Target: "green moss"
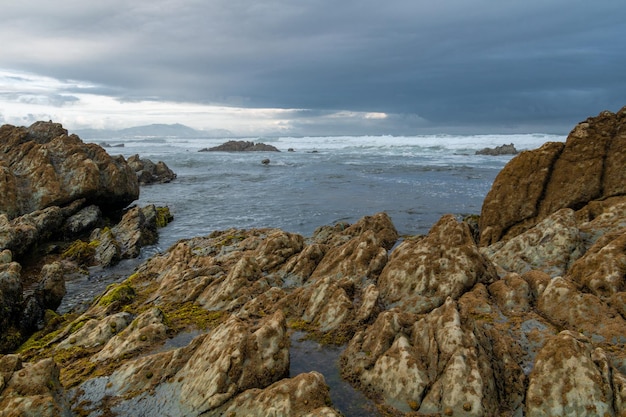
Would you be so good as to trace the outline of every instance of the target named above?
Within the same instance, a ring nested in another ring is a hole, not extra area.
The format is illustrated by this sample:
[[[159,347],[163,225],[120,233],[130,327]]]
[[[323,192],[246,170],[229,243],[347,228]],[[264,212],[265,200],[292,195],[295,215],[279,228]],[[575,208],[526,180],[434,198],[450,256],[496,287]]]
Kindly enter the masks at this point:
[[[122,306],[126,305],[130,303],[135,299],[136,293],[134,289],[131,285],[126,282],[118,284],[112,284],[107,288],[107,292],[102,296],[98,302],[98,304],[105,307],[117,302]]]
[[[156,210],[157,215],[156,218],[156,223],[157,227],[161,228],[166,226],[173,220],[173,216],[170,211],[168,207],[157,207]]]
[[[62,254],[63,258],[72,260],[80,264],[89,264],[93,263],[93,259],[95,254],[95,247],[98,246],[90,243],[87,243],[81,240],[75,240]]]
[[[307,322],[301,319],[297,319],[288,321],[288,327],[296,331],[306,332],[307,333],[304,339],[313,340],[323,345],[333,345],[342,346],[348,343],[352,338],[354,331],[347,327],[341,327],[335,330],[328,332],[322,332],[317,329],[317,324]]]
[[[59,329],[48,333],[44,330],[35,333],[27,340],[17,349],[17,353],[25,353],[31,351],[31,353],[36,353],[33,351],[38,351],[47,347],[52,340],[63,331]]]
[[[0,334],[0,352],[9,352],[14,351],[18,347],[19,347],[23,340],[23,337],[21,333],[18,329],[11,327],[3,330],[2,334]]]
[[[189,302],[181,305],[169,307],[167,306],[161,306],[166,318],[166,324],[175,331],[179,331],[192,326],[196,328],[204,330],[216,327],[224,318],[226,313],[222,311],[209,311],[194,303]]]
[[[298,331],[300,331],[309,332],[314,330],[314,326],[310,323],[304,320],[300,319],[296,320],[292,320],[288,322],[288,326],[292,329]]]

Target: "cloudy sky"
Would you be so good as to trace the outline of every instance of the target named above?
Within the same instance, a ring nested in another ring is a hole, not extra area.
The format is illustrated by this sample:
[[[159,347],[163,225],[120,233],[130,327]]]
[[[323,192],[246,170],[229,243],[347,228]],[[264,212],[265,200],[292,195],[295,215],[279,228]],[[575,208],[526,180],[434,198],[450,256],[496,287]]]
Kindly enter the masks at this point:
[[[616,111],[626,104],[625,0],[297,0],[58,0],[12,0],[3,2],[0,19],[0,122],[26,126],[37,120],[57,120],[70,130],[85,128],[120,128],[153,123],[182,123],[198,129],[227,129],[239,135],[417,134],[432,133],[492,133],[525,132],[566,133],[578,122],[605,109]]]

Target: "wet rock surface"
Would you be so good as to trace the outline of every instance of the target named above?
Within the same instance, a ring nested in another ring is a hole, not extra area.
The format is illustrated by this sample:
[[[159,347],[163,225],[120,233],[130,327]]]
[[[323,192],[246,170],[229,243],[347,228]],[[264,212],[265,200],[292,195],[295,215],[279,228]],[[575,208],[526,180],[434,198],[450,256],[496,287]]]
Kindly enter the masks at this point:
[[[621,122],[625,109],[616,114],[603,113],[574,128],[567,144],[550,144],[514,157],[494,185],[479,221],[479,243],[471,225],[450,215],[442,217],[425,236],[400,237],[388,216],[382,212],[353,223],[322,226],[310,238],[276,229],[226,230],[177,242],[168,251],[152,256],[122,282],[112,285],[81,314],[48,317],[43,328],[15,353],[0,356],[0,409],[18,413],[30,409],[56,410],[58,415],[153,415],[183,416],[286,415],[290,416],[339,415],[324,377],[315,370],[289,374],[291,334],[297,333],[342,350],[338,364],[342,377],[376,404],[380,415],[508,416],[589,415],[619,416],[626,414],[626,198],[615,181],[605,178],[623,158]],[[580,190],[595,189],[600,174],[603,192],[581,192],[574,198],[550,195],[550,183],[565,167],[571,176],[580,171]],[[7,294],[22,293],[16,280],[21,272],[9,253],[1,253],[0,284]],[[54,278],[61,265],[47,271],[51,306],[61,292]],[[132,229],[123,233],[111,229],[120,249],[137,240]],[[150,214],[137,210],[127,215],[137,224]],[[612,151],[589,157],[597,143]],[[513,217],[508,211],[523,211],[523,217]],[[537,175],[530,182],[528,171]]]

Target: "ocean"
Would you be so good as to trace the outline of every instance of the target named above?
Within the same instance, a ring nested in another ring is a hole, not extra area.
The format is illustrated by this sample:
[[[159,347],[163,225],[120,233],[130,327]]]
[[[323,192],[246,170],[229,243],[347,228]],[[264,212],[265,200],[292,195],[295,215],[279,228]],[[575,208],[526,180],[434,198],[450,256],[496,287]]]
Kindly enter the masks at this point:
[[[178,240],[231,228],[250,228],[273,227],[308,237],[320,226],[343,222],[353,223],[364,216],[384,212],[389,214],[400,235],[425,234],[442,215],[450,213],[460,216],[480,213],[482,202],[497,174],[512,157],[475,155],[476,150],[513,143],[518,150],[534,149],[549,141],[565,141],[565,136],[542,134],[518,134],[514,135],[437,135],[400,137],[392,136],[247,138],[241,139],[273,145],[282,152],[197,152],[201,149],[223,144],[228,138],[176,138],[160,137],[112,138],[96,142],[124,146],[106,148],[111,155],[121,154],[127,157],[137,154],[154,162],[164,161],[179,177],[170,183],[142,187],[138,204],[168,206],[175,220],[161,231],[159,244],[155,251],[165,250]],[[267,166],[260,163],[265,158],[271,159]]]

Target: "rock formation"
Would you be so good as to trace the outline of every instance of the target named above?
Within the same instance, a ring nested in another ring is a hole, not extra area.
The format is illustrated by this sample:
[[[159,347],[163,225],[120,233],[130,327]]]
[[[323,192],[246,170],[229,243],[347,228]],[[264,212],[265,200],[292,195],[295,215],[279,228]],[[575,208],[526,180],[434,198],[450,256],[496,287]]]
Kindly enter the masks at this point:
[[[115,210],[124,208],[139,197],[139,187],[134,172],[126,163],[123,157],[111,158],[104,149],[95,144],[85,144],[75,135],[68,135],[66,130],[59,124],[48,122],[37,122],[27,128],[4,125],[0,128],[0,193],[3,197],[0,202],[0,213],[5,215],[10,219],[39,210],[54,206],[64,206],[83,197],[88,204],[94,204],[106,210]]]
[[[158,161],[156,164],[147,158],[140,158],[137,154],[128,158],[128,164],[136,173],[139,184],[144,185],[168,183],[175,179],[178,176],[162,161]]]
[[[124,213],[122,209],[139,196],[137,176],[123,157],[111,157],[98,145],[83,143],[76,135],[71,135],[59,124],[48,122],[38,122],[27,128],[5,125],[0,128],[0,191],[2,195],[0,202],[0,283],[0,351],[12,350],[31,333],[41,328],[47,311],[53,311],[58,307],[66,292],[65,279],[92,265],[109,266],[124,258],[137,257],[141,246],[157,243],[157,226],[163,226],[172,219],[167,208],[148,207],[131,209]]]
[[[262,143],[256,143],[249,141],[238,141],[232,140],[220,145],[215,147],[207,148],[200,149],[199,152],[213,151],[232,152],[264,151],[265,152],[269,151],[274,152],[280,152],[276,147]]]
[[[531,416],[626,415],[626,198],[610,175],[618,175],[615,161],[623,161],[622,135],[616,124],[626,113],[623,109],[616,115],[605,113],[578,126],[565,144],[547,144],[537,150],[524,152],[510,162],[494,184],[482,212],[479,245],[469,224],[450,215],[443,216],[425,236],[400,237],[387,214],[380,213],[349,224],[322,226],[309,238],[275,229],[227,230],[179,241],[166,252],[153,256],[123,281],[112,285],[81,314],[46,317],[44,330],[35,335],[14,354],[0,356],[0,410],[18,414],[34,409],[50,415],[235,415],[340,416],[331,401],[324,377],[317,372],[289,375],[290,334],[296,330],[324,344],[341,345],[340,374],[377,404],[381,415],[405,416]],[[0,296],[10,299],[17,293],[20,268],[5,251],[0,256]],[[578,195],[560,195],[551,184],[562,172],[579,173]],[[62,289],[55,283],[62,264],[45,270],[49,306],[55,303]],[[508,205],[526,213],[516,218]],[[597,142],[612,152],[600,153]],[[498,203],[503,213],[494,215]],[[527,180],[534,175],[540,184]]]
[[[509,144],[504,144],[500,146],[496,146],[495,148],[484,148],[475,152],[476,155],[488,155],[492,156],[507,155],[516,155],[518,152],[513,143]]]
[[[499,174],[484,201],[480,217],[481,245],[486,246],[518,235],[561,208],[568,208],[579,211],[584,209],[589,203],[626,195],[626,111],[626,107],[615,114],[607,111],[578,124],[570,133],[565,143],[556,142],[547,143],[537,150],[524,151],[509,162]]]

